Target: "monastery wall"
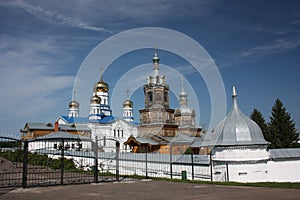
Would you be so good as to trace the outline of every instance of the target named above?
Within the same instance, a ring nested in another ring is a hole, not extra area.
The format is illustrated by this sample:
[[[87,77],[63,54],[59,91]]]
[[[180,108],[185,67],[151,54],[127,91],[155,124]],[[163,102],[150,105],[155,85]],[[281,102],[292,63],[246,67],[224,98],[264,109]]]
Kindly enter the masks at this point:
[[[268,180],[266,181],[273,182],[300,182],[300,160],[280,160],[278,161],[270,161],[267,163],[268,173]]]
[[[181,179],[182,177],[182,173],[185,172],[188,179],[200,180],[211,181],[211,168],[209,164],[209,156],[198,155],[194,155],[193,160],[194,165],[192,164],[191,155],[172,155],[172,168],[171,170],[170,155],[166,154],[149,154],[141,153],[137,154],[129,153],[121,153],[119,163],[119,171],[121,175],[133,175],[170,178],[172,172],[172,178]],[[270,161],[250,162],[222,162],[214,163],[212,167],[213,181],[217,181],[224,182],[228,181],[233,182],[300,182],[300,160],[288,160],[290,161],[281,160],[277,161],[269,160]],[[115,153],[99,152],[98,157],[99,171],[115,173],[116,167]],[[71,156],[66,155],[65,158],[73,158],[77,167],[82,167],[86,170],[90,170],[94,163],[93,157]],[[53,155],[52,158],[59,158],[61,155]]]

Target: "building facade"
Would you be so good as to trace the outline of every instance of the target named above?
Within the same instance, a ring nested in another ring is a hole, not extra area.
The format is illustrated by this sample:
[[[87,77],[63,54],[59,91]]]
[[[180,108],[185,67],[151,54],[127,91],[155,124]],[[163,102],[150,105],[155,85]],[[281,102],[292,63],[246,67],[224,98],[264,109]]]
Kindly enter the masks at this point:
[[[133,102],[127,97],[123,104],[123,117],[117,117],[113,116],[112,111],[110,107],[109,92],[109,85],[103,79],[101,74],[100,76],[100,80],[94,84],[93,91],[90,101],[89,116],[85,117],[79,117],[79,104],[74,98],[69,104],[69,112],[68,116],[61,115],[57,118],[58,124],[72,124],[85,125],[91,129],[91,138],[98,141],[98,145],[102,148],[102,150],[107,152],[111,152],[115,151],[116,145],[116,141],[120,142],[121,146],[120,147],[121,152],[128,152],[129,149],[124,143],[130,135],[137,136],[137,124],[134,120],[133,113]]]
[[[184,153],[189,148],[189,144],[193,141],[194,137],[201,137],[201,128],[195,126],[195,113],[193,109],[189,108],[187,104],[188,100],[187,95],[183,88],[179,98],[180,107],[176,109],[170,108],[170,102],[169,93],[170,89],[166,82],[166,77],[159,72],[159,65],[160,57],[159,59],[156,49],[152,60],[153,62],[153,74],[147,77],[147,83],[143,86],[144,96],[144,108],[139,110],[140,116],[140,122],[138,126],[138,133],[137,137],[132,136],[124,143],[131,147],[132,152],[151,152],[168,153],[171,151],[174,153]]]
[[[63,148],[67,149],[76,150],[85,150],[90,149],[91,146],[89,142],[85,142],[91,140],[91,135],[92,131],[89,127],[85,125],[67,124],[59,124],[57,120],[54,124],[50,123],[26,123],[23,129],[20,130],[21,134],[21,139],[25,141],[26,140],[31,141],[29,144],[29,151],[38,150],[40,149],[55,150]],[[62,147],[62,143],[57,140],[64,138],[73,138],[69,141],[67,141]],[[42,139],[48,140],[46,142],[38,142]]]

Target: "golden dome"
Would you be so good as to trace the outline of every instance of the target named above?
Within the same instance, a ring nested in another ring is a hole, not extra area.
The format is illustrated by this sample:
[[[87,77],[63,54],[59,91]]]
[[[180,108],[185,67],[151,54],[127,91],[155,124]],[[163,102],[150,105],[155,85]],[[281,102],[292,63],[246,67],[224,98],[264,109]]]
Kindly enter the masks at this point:
[[[132,109],[133,103],[131,100],[127,99],[123,102],[123,107],[131,107]]]
[[[100,81],[95,84],[94,87],[94,92],[108,92],[109,90],[109,85],[105,82],[102,80],[102,76],[101,75]]]
[[[79,108],[79,103],[77,101],[73,99],[69,104],[69,108]]]
[[[100,104],[101,102],[101,98],[95,94],[91,97],[90,102],[92,104]]]

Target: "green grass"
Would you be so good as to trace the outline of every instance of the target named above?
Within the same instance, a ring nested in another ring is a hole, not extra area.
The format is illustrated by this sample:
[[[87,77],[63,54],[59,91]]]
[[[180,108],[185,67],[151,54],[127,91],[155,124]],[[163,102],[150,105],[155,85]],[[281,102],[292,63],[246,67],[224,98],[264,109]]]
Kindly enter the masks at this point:
[[[251,183],[247,183],[229,182],[213,182],[207,181],[189,180],[174,179],[164,178],[151,178],[154,180],[159,180],[175,182],[189,183],[200,184],[222,185],[225,186],[242,186],[259,187],[278,188],[298,189],[300,189],[300,183],[282,182],[265,182]]]

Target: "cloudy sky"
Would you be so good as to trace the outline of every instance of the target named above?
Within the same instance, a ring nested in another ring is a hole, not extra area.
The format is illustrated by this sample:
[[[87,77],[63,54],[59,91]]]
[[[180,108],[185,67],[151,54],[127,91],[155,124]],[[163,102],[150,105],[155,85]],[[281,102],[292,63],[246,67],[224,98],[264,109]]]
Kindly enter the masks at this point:
[[[72,98],[73,85],[79,70],[89,53],[103,41],[123,31],[144,27],[159,27],[177,31],[186,35],[198,42],[208,53],[216,65],[221,75],[225,87],[227,111],[231,105],[231,88],[235,84],[239,97],[239,104],[243,112],[249,116],[255,107],[262,112],[268,122],[276,97],[281,100],[294,120],[297,127],[300,127],[300,78],[300,2],[296,0],[235,1],[217,0],[198,1],[188,0],[175,1],[169,0],[153,0],[149,1],[131,0],[100,1],[92,0],[54,0],[50,1],[0,0],[0,87],[1,100],[0,133],[19,134],[19,129],[24,127],[26,122],[53,122],[59,115],[67,115],[68,104]],[[211,119],[211,109],[210,94],[201,76],[188,72],[189,67],[186,61],[172,53],[161,50],[159,53],[162,64],[172,67],[178,71],[185,67],[181,72],[186,78],[185,86],[191,84],[196,90],[200,113],[197,113],[199,118],[199,125],[207,127]],[[122,75],[139,65],[152,62],[153,49],[142,49],[122,56],[114,61],[111,66],[106,66],[103,75],[104,80],[110,84],[111,94]],[[141,88],[133,88],[131,98],[135,104],[135,114],[137,119],[138,111],[143,105],[143,94]],[[90,96],[86,96],[86,102],[80,102],[81,108],[80,114],[86,115]],[[98,71],[94,77],[90,77],[92,83],[98,82],[99,77]],[[118,116],[122,109],[120,104],[120,108],[114,107],[113,113]],[[131,78],[146,80],[146,73]],[[170,94],[174,97],[171,106],[177,107],[176,94]],[[91,93],[93,85],[86,89]],[[177,77],[179,86],[181,83],[180,78]],[[159,43],[154,45],[159,49]]]

